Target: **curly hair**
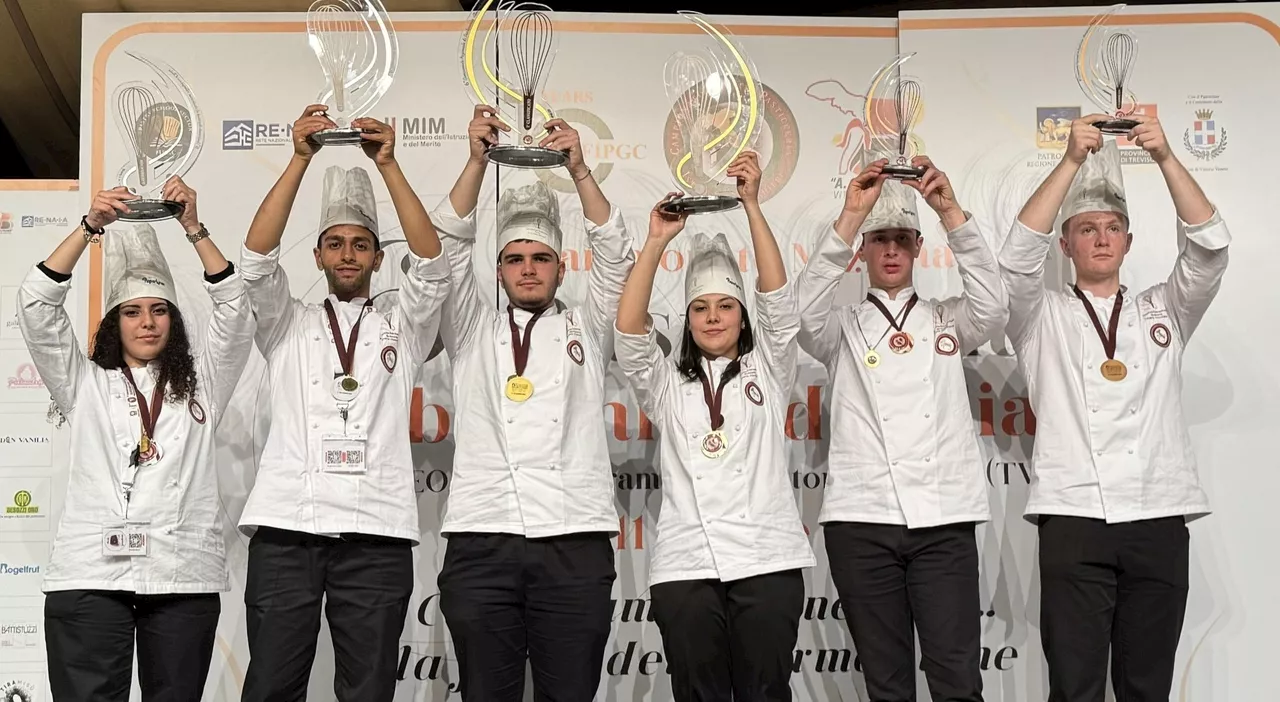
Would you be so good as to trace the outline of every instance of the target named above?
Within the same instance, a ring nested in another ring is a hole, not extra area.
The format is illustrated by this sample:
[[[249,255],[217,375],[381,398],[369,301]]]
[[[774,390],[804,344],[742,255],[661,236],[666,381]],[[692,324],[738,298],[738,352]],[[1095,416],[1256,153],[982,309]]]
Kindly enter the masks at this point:
[[[182,402],[194,397],[197,381],[195,366],[183,318],[177,306],[169,302],[168,311],[171,320],[168,341],[158,357],[162,375],[166,380],[168,387],[167,399],[171,402]],[[120,306],[118,305],[104,316],[95,335],[89,360],[105,369],[119,369],[125,367],[124,348],[120,333]]]

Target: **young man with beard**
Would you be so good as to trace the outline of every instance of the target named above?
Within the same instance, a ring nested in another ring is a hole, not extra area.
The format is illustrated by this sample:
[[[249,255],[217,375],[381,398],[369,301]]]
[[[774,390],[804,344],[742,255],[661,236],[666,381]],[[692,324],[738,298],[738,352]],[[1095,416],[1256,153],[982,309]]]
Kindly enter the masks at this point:
[[[1150,155],[1163,176],[1176,210],[1178,234],[1185,239],[1171,275],[1163,282],[1134,293],[1120,282],[1122,266],[1133,240],[1117,145],[1092,125],[1108,117],[1096,114],[1073,121],[1065,155],[1022,209],[1000,253],[999,262],[1011,301],[1009,331],[1038,421],[1031,491],[1025,515],[1039,526],[1041,636],[1049,668],[1050,702],[1103,702],[1109,665],[1116,700],[1168,700],[1189,586],[1189,534],[1185,523],[1209,513],[1181,407],[1181,364],[1186,345],[1218,291],[1227,264],[1230,235],[1222,219],[1189,172],[1172,153],[1157,118],[1138,115],[1129,137]],[[1073,262],[1077,282],[1064,290],[1046,290],[1043,268],[1057,228],[1063,253]]]
[[[526,661],[530,662],[537,699],[593,700],[601,677],[604,650],[611,627],[611,593],[615,574],[613,536],[618,529],[610,461],[603,419],[604,382],[613,347],[612,329],[624,283],[635,259],[619,210],[605,198],[584,162],[578,134],[561,120],[550,120],[544,146],[568,151],[567,171],[578,189],[591,253],[586,296],[581,306],[567,307],[555,298],[566,269],[560,257],[562,237],[556,196],[540,183],[504,193],[498,204],[497,276],[509,301],[498,311],[482,299],[477,288],[491,279],[474,273],[475,211],[486,167],[484,149],[505,126],[481,105],[469,125],[470,158],[450,195],[434,214],[453,270],[453,289],[445,308],[442,336],[453,363],[456,450],[452,483],[442,530],[449,540],[439,578],[440,606],[453,639],[464,699],[497,702],[522,700]]]
[[[906,702],[916,700],[915,631],[919,636],[926,678],[933,700],[981,702],[979,565],[975,526],[989,517],[979,446],[973,429],[962,358],[998,333],[1006,321],[1006,298],[995,260],[977,223],[959,207],[947,176],[922,155],[912,163],[927,170],[919,180],[895,182],[882,172],[887,160],[873,161],[851,182],[841,214],[800,275],[801,347],[827,367],[832,393],[829,479],[820,515],[830,567],[864,671],[868,692],[873,702]],[[923,241],[915,205],[917,191],[940,218],[943,233],[958,266],[964,294],[942,300],[922,298],[914,287],[913,267]],[[836,289],[858,251],[868,271],[869,292],[862,303],[833,310]]]
[[[419,531],[409,441],[409,407],[416,368],[426,360],[437,333],[440,309],[449,289],[449,272],[434,225],[396,162],[394,129],[373,119],[356,119],[351,126],[365,130],[363,148],[383,177],[408,246],[410,265],[396,303],[379,308],[370,297],[370,281],[384,260],[379,246],[377,208],[367,171],[332,167],[326,173],[315,261],[326,277],[329,294],[322,304],[307,304],[291,296],[289,282],[279,263],[281,239],[299,186],[318,148],[307,140],[313,133],[336,125],[323,114],[324,105],[311,105],[293,125],[293,159],[258,210],[246,238],[241,267],[258,322],[257,344],[267,361],[271,388],[270,429],[240,526],[251,538],[245,596],[250,659],[242,700],[305,700],[323,603],[335,650],[337,700],[390,702],[395,691],[398,644],[414,584],[411,549],[418,541]]]

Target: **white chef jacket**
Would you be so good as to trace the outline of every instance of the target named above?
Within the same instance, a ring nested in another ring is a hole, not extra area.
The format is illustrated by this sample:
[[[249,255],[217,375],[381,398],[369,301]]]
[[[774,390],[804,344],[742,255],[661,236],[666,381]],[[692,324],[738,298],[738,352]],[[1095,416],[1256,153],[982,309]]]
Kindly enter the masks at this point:
[[[783,429],[796,372],[798,319],[792,283],[770,293],[755,292],[754,350],[740,358],[740,373],[724,387],[721,410],[728,449],[718,458],[708,458],[701,452],[702,439],[712,428],[701,381],[688,381],[676,368],[676,361],[664,358],[652,329],[640,336],[617,332],[617,356],[643,410],[659,427],[662,503],[650,552],[649,586],[670,581],[712,579],[727,581],[812,566],[816,562],[802,524],[788,476],[787,440]],[[703,362],[714,392],[731,359],[722,357]]]
[[[342,371],[324,304],[308,304],[291,297],[287,276],[279,264],[280,247],[263,256],[244,246],[241,267],[258,322],[257,344],[267,361],[271,388],[271,425],[256,477],[239,526],[248,535],[261,526],[327,536],[351,533],[407,539],[417,545],[420,533],[409,434],[410,401],[418,367],[427,360],[439,327],[439,310],[449,290],[448,261],[443,254],[427,260],[409,252],[410,264],[394,308],[379,310],[376,305],[365,313],[354,353],[352,374],[360,384],[359,393],[349,407],[346,434],[366,437],[365,474],[325,473],[321,451],[323,437],[344,434],[344,424],[331,390],[335,376]],[[344,303],[330,294],[344,344],[366,301],[362,297]]]
[[[972,216],[962,225],[946,235],[958,267],[964,292],[961,296],[942,300],[920,298],[902,327],[915,339],[912,352],[897,355],[887,347],[892,327],[879,309],[869,301],[832,310],[837,287],[861,243],[860,235],[850,247],[833,231],[822,240],[799,278],[801,319],[800,346],[827,367],[831,388],[831,438],[828,460],[828,476],[820,522],[862,522],[903,525],[913,529],[956,523],[985,521],[990,518],[981,457],[969,404],[962,358],[985,342],[1005,324],[1007,300],[994,257]],[[881,289],[870,290],[897,319],[916,290],[907,286],[892,299]],[[868,346],[875,346],[882,360],[875,370],[863,365]]]
[[[580,308],[566,308],[559,303],[539,317],[533,329],[525,377],[533,383],[535,393],[522,404],[505,398],[505,382],[515,371],[508,314],[485,303],[478,295],[472,260],[475,243],[475,212],[459,218],[447,198],[432,214],[448,255],[454,287],[445,306],[442,336],[453,363],[456,442],[453,475],[442,528],[444,534],[463,532],[509,533],[534,538],[593,531],[617,533],[620,524],[614,501],[612,471],[602,411],[606,370],[613,353],[613,325],[624,283],[635,259],[620,211],[614,206],[606,224],[586,227],[592,260],[586,297]],[[514,314],[521,338],[532,313],[517,309]]]
[[[1208,221],[1194,227],[1179,220],[1178,227],[1188,240],[1167,280],[1131,296],[1125,288],[1114,356],[1128,367],[1127,377],[1118,383],[1105,379],[1098,368],[1106,359],[1103,345],[1084,306],[1071,290],[1047,291],[1044,284],[1044,263],[1055,237],[1033,231],[1016,221],[1000,253],[1000,265],[1011,300],[1009,329],[1037,421],[1030,497],[1024,516],[1034,522],[1039,515],[1063,515],[1102,519],[1114,523],[1183,515],[1189,520],[1209,514],[1209,505],[1198,479],[1195,457],[1181,409],[1182,359],[1185,346],[1217,292],[1228,261],[1229,230],[1216,212]],[[1085,291],[1105,330],[1116,298],[1097,298]]]
[[[214,444],[215,430],[248,359],[254,322],[239,274],[204,285],[214,303],[202,350],[195,359],[196,391],[190,401],[164,402],[153,437],[161,453],[154,463],[138,467],[127,513],[129,523],[147,522],[150,555],[137,557],[103,556],[103,529],[126,524],[123,482],[130,472],[130,458],[139,441],[142,427],[135,394],[121,369],[107,370],[88,360],[77,339],[64,305],[71,281],[56,282],[38,268],[34,267],[18,290],[18,322],[36,367],[71,429],[70,480],[43,587],[46,592],[82,589],[128,591],[144,595],[209,593],[229,590]],[[152,361],[145,370],[134,368],[132,376],[149,405],[160,364]]]

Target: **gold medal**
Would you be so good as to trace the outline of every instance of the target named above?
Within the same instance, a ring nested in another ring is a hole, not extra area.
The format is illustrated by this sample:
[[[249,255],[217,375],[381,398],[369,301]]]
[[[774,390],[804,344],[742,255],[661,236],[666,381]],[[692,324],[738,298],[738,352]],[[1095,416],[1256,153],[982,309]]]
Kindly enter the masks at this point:
[[[140,454],[148,454],[150,451],[151,442],[147,434],[143,433],[138,445],[138,450]]]
[[[727,450],[727,439],[722,431],[717,430],[710,432],[703,437],[701,445],[702,454],[708,458],[716,459],[722,456]]]
[[[873,369],[879,366],[881,361],[881,357],[877,351],[873,349],[869,349],[864,356],[864,365],[869,368]]]
[[[914,341],[912,337],[908,332],[902,331],[897,331],[889,337],[888,345],[891,351],[898,354],[905,354],[910,352],[914,346]]]
[[[355,392],[359,387],[358,381],[353,377],[349,375],[346,375],[341,378],[341,389],[347,392]]]
[[[511,375],[506,383],[505,394],[508,399],[515,402],[523,402],[529,399],[532,395],[534,391],[533,384],[528,379],[518,375]]]
[[[1107,380],[1115,382],[1121,381],[1127,377],[1127,367],[1120,361],[1114,359],[1110,359],[1102,363],[1101,368],[1101,373]]]

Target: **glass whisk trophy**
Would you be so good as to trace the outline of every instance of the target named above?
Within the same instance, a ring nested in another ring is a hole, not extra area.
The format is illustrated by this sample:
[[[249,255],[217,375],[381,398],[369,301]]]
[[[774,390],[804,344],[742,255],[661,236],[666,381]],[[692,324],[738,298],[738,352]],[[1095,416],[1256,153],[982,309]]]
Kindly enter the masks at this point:
[[[912,166],[910,161],[916,154],[914,150],[914,132],[923,114],[923,97],[920,83],[916,78],[902,74],[901,67],[916,53],[900,54],[883,66],[875,73],[867,90],[864,108],[864,121],[874,140],[889,139],[894,142],[890,151],[896,154],[889,165],[882,172],[897,180],[911,180],[921,178],[925,172],[925,168]]]
[[[1101,112],[1114,116],[1109,119],[1096,122],[1092,125],[1109,135],[1125,135],[1139,123],[1131,118],[1137,107],[1136,98],[1128,88],[1136,61],[1138,50],[1136,39],[1126,30],[1106,27],[1111,18],[1126,6],[1119,4],[1094,17],[1084,34],[1076,51],[1075,70],[1077,81],[1082,91]]]
[[[131,52],[125,53],[150,71],[149,80],[132,80],[119,84],[113,92],[111,108],[119,134],[129,153],[129,158],[117,173],[117,184],[125,187],[139,198],[128,201],[129,212],[119,214],[118,220],[140,222],[159,221],[176,217],[184,211],[181,203],[163,199],[160,195],[167,180],[174,176],[183,177],[194,164],[203,146],[204,137],[203,120],[190,87],[172,67],[162,61]]]
[[[460,46],[463,88],[474,105],[488,105],[497,111],[496,118],[512,129],[509,133],[499,132],[499,142],[488,146],[485,155],[488,161],[504,166],[523,169],[546,169],[562,166],[568,162],[568,153],[538,145],[548,133],[545,124],[555,117],[549,108],[539,101],[556,56],[558,41],[548,6],[540,3],[483,0],[476,5],[464,30]]]
[[[398,39],[386,10],[379,0],[315,0],[307,12],[307,29],[308,43],[319,63],[326,79],[326,86],[314,102],[330,106],[329,116],[338,126],[317,132],[309,140],[320,145],[358,145],[362,143],[361,130],[350,127],[350,119],[367,116],[370,109],[385,95],[392,83],[398,64]]]
[[[726,27],[712,23],[699,13],[682,10],[681,14],[703,31],[698,37],[698,45],[677,52],[668,58],[664,67],[664,80],[667,96],[672,105],[671,119],[681,147],[671,166],[675,185],[685,195],[665,201],[660,208],[669,214],[700,214],[729,211],[742,205],[736,193],[736,182],[723,176],[729,165],[743,152],[753,148],[764,124],[760,109],[763,91],[755,65]]]

